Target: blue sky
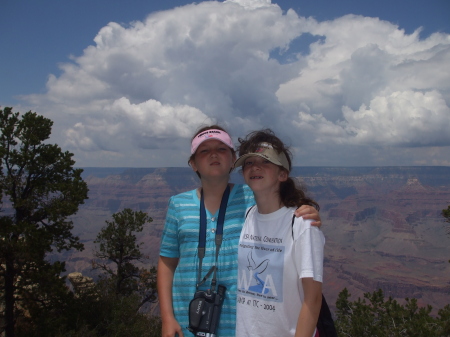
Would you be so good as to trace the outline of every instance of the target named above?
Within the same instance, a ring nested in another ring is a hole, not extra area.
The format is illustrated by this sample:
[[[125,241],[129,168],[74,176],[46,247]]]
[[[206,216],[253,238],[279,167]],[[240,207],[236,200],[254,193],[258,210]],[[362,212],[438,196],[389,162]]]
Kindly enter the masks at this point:
[[[55,120],[54,140],[74,153],[78,163],[83,166],[185,166],[185,142],[199,124],[211,121],[223,122],[235,137],[257,128],[271,126],[277,132],[285,132],[297,155],[309,160],[295,162],[300,165],[450,165],[449,136],[443,135],[450,120],[448,73],[437,70],[449,65],[450,4],[449,0],[414,1],[398,0],[384,1],[327,0],[305,1],[271,1],[281,12],[269,11],[270,0],[233,0],[226,3],[207,3],[176,0],[156,1],[131,0],[127,1],[96,0],[64,1],[0,0],[0,43],[2,47],[0,67],[0,106],[13,106],[22,113],[30,109]],[[176,34],[196,29],[210,30],[218,34],[215,41],[203,34],[201,44],[185,46],[185,41],[173,39]],[[136,36],[148,36],[155,49],[163,50],[164,55],[127,43]],[[242,36],[222,27],[226,19],[247,25]],[[277,23],[261,37],[251,29],[265,25],[258,20]],[[150,68],[148,77],[136,75],[132,70],[135,64],[145,64]],[[188,56],[190,71],[175,68],[181,56]],[[114,64],[114,73],[100,70],[102,64],[110,64],[113,56],[121,65]],[[221,24],[208,21],[198,24],[203,18],[210,18],[213,12],[222,17]],[[131,136],[115,145],[116,135],[129,132]],[[179,126],[160,122],[165,119],[180,118]],[[90,93],[82,93],[87,84],[99,83]],[[236,54],[225,59],[228,46],[233,46]],[[143,123],[154,125],[157,120],[158,128],[141,129]],[[123,79],[132,73],[137,77],[132,83]],[[164,58],[175,53],[170,67]],[[137,54],[149,52],[147,60],[141,60]],[[287,14],[288,9],[294,9],[297,19]],[[136,21],[143,23],[141,28],[129,23]],[[345,54],[334,66],[329,63]],[[152,88],[148,93],[143,90],[147,83]],[[325,87],[313,87],[312,83],[322,83]],[[228,71],[211,77],[222,68]],[[267,54],[263,63],[257,55]],[[429,79],[434,70],[439,78]],[[336,48],[335,53],[325,55],[331,48]],[[278,33],[274,30],[281,25],[286,25]],[[414,37],[414,33],[420,26],[422,31]],[[76,91],[67,96],[68,87]],[[141,83],[141,87],[133,88],[133,83]],[[406,112],[414,111],[413,115],[405,117]],[[285,126],[282,120],[294,121]],[[219,44],[221,33],[225,44]],[[107,133],[102,139],[97,132]],[[321,69],[314,68],[314,64],[321,64]],[[110,21],[119,24],[111,28]],[[241,5],[243,10],[229,3]],[[417,119],[424,121],[415,126]],[[379,135],[386,131],[386,138]]]

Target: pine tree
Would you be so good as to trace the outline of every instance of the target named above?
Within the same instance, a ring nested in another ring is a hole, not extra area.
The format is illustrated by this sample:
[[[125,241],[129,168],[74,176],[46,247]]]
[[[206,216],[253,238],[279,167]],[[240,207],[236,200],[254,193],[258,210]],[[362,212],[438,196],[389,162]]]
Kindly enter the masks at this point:
[[[439,318],[431,316],[432,306],[418,307],[417,299],[405,299],[405,304],[402,305],[390,297],[386,300],[381,289],[372,293],[365,293],[363,299],[359,298],[353,302],[349,301],[350,294],[346,288],[339,295],[336,304],[337,311],[336,313],[337,317],[335,323],[339,336],[356,337],[364,336],[383,337],[396,337],[449,336],[450,322],[449,323],[450,311],[450,304],[438,311]]]
[[[112,215],[114,221],[106,221],[106,226],[101,229],[95,241],[98,246],[95,255],[98,260],[93,262],[94,269],[99,269],[104,271],[104,277],[103,281],[109,283],[113,289],[116,297],[124,296],[137,295],[140,299],[137,310],[147,303],[156,301],[156,271],[154,267],[150,269],[142,268],[138,267],[137,263],[144,262],[146,258],[141,250],[142,243],[137,243],[136,233],[142,232],[144,224],[153,221],[146,213],[139,211],[134,211],[128,208],[122,211]]]
[[[17,113],[13,113],[11,108],[7,107],[0,111],[0,195],[1,199],[0,234],[0,280],[1,304],[4,309],[3,313],[4,331],[6,337],[14,337],[16,333],[16,325],[23,320],[36,320],[36,315],[42,315],[45,311],[62,303],[66,288],[60,275],[65,269],[64,263],[46,261],[46,255],[54,250],[60,251],[74,248],[80,250],[84,247],[71,232],[73,225],[67,218],[77,212],[79,206],[87,197],[88,187],[81,177],[82,170],[73,168],[74,162],[72,153],[62,151],[58,145],[46,143],[50,136],[53,121],[30,111],[21,116]]]

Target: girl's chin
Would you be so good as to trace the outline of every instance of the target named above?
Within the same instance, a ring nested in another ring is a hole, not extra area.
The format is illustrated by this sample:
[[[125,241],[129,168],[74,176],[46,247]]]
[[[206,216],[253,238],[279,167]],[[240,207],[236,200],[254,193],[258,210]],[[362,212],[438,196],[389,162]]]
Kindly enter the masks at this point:
[[[200,173],[203,177],[203,175],[208,176],[224,176],[229,175],[229,171],[225,170],[222,166],[222,168],[217,167],[216,169],[212,168],[206,172],[202,173]]]

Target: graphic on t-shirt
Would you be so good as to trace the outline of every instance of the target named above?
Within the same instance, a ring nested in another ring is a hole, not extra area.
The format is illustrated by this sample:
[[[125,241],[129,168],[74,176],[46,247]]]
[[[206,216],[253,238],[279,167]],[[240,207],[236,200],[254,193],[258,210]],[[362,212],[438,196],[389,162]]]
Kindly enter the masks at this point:
[[[247,268],[253,272],[253,276],[256,281],[257,284],[249,287],[248,290],[253,291],[259,293],[264,293],[265,294],[269,292],[269,288],[265,288],[265,282],[258,276],[266,270],[269,263],[269,259],[267,259],[262,262],[258,265],[255,264],[257,263],[253,260],[252,253],[252,249],[248,254],[247,256],[248,264]]]
[[[239,263],[241,267],[239,271],[238,280],[238,291],[242,294],[248,295],[266,300],[279,302],[283,300],[283,294],[282,289],[283,279],[284,259],[285,247],[261,244],[240,243],[240,259],[242,259]]]

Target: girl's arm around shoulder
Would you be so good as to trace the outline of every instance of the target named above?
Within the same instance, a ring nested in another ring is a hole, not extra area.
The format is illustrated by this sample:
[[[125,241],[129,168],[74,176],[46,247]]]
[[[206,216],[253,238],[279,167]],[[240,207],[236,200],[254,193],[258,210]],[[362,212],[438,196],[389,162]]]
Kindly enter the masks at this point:
[[[314,225],[314,221],[309,219],[299,218],[295,217],[293,225],[293,232],[294,240],[298,240],[302,235],[305,235],[313,241],[317,241],[317,240],[323,244],[325,243],[325,238],[322,231],[321,231],[320,227]]]
[[[316,327],[318,318],[320,311],[322,300],[322,283],[315,281],[311,278],[303,278],[302,283],[304,291],[304,300],[299,316],[296,329],[295,337],[312,337]]]
[[[302,206],[296,209],[295,214],[296,217],[300,217],[304,219],[305,220],[312,220],[311,224],[312,226],[316,226],[320,228],[322,224],[319,212],[315,207],[308,205],[302,205]]]

